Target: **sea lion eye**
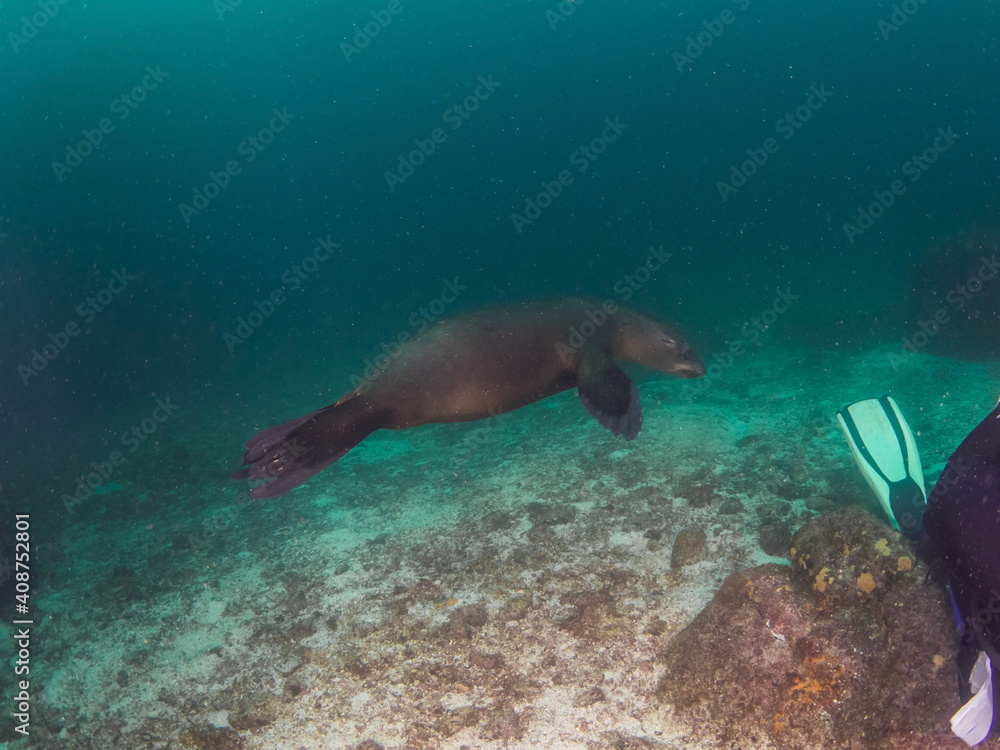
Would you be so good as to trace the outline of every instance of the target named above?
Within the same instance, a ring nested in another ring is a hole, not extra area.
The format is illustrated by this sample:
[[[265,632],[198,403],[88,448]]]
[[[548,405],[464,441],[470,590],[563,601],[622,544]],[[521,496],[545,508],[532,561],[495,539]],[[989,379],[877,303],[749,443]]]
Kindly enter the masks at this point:
[[[681,355],[681,359],[685,361],[691,360],[693,356],[693,350],[687,348]]]

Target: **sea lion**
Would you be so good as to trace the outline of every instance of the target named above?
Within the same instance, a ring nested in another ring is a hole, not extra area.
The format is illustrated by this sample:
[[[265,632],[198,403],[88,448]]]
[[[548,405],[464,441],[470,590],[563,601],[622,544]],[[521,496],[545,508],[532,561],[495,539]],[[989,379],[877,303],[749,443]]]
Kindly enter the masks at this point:
[[[235,479],[266,480],[251,490],[252,498],[271,498],[292,489],[337,460],[377,429],[405,429],[429,423],[480,420],[519,408],[576,386],[582,403],[595,418],[613,433],[633,440],[642,426],[637,388],[613,360],[629,361],[684,378],[704,376],[706,368],[674,326],[608,301],[565,299],[523,303],[467,313],[440,322],[403,344],[380,372],[332,405],[260,432],[245,443],[244,467],[231,476]]]

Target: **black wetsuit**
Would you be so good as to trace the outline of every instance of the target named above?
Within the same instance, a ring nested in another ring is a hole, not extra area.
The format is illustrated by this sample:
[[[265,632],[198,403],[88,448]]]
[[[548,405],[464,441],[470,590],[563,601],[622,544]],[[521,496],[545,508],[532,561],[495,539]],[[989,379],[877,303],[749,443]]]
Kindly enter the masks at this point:
[[[980,651],[986,651],[992,662],[994,709],[993,733],[1000,731],[1000,405],[967,436],[949,459],[946,467],[930,494],[923,518],[930,553],[946,572],[954,600],[964,647],[958,659],[960,690],[964,701],[971,697],[968,677]]]

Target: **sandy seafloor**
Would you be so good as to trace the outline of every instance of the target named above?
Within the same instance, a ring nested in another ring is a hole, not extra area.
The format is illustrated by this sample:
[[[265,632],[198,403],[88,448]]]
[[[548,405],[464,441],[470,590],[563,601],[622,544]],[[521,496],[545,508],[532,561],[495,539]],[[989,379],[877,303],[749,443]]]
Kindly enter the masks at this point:
[[[835,422],[836,410],[855,400],[892,393],[918,438],[929,486],[956,445],[993,407],[1000,392],[1000,366],[919,355],[895,370],[888,356],[899,345],[858,353],[808,351],[771,341],[736,362],[694,399],[678,379],[643,381],[644,430],[632,443],[614,437],[590,418],[571,391],[490,422],[379,433],[300,489],[274,500],[249,502],[243,484],[227,480],[241,448],[221,441],[233,406],[179,412],[178,425],[107,489],[74,514],[65,536],[38,551],[49,571],[32,601],[45,617],[34,631],[34,738],[9,747],[125,748],[216,747],[197,728],[236,726],[245,749],[348,748],[370,739],[387,747],[578,749],[602,747],[632,736],[665,747],[698,747],[653,694],[662,669],[656,658],[731,572],[773,560],[758,545],[757,527],[770,518],[785,522],[792,532],[813,514],[858,503],[878,512]],[[705,561],[671,571],[672,540],[684,528],[703,529],[708,541]],[[305,412],[322,404],[305,401],[290,408]]]

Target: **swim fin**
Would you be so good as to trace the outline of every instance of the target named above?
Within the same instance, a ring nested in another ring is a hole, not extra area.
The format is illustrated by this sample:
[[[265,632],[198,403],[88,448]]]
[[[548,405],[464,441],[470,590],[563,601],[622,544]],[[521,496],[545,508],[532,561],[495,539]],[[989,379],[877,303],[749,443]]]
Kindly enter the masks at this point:
[[[990,733],[993,722],[994,708],[993,681],[991,659],[982,651],[970,675],[970,684],[973,697],[961,707],[951,720],[952,732],[972,747],[984,741]]]
[[[917,446],[908,425],[894,400],[889,396],[855,402],[837,413],[837,417],[861,472],[876,494],[883,508],[895,527],[911,539],[918,540],[924,536],[922,520],[926,501],[926,491]]]

